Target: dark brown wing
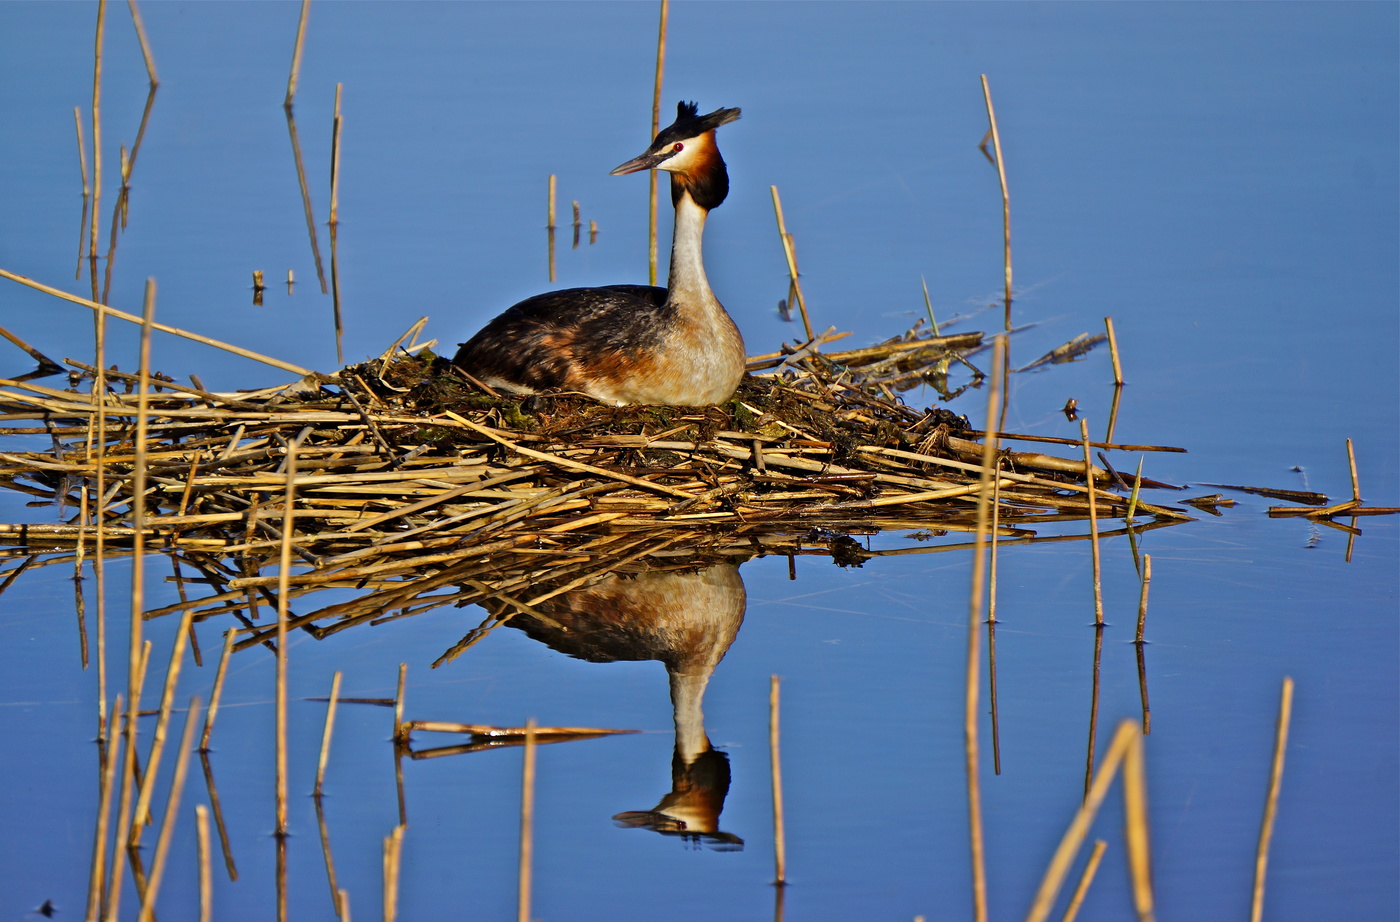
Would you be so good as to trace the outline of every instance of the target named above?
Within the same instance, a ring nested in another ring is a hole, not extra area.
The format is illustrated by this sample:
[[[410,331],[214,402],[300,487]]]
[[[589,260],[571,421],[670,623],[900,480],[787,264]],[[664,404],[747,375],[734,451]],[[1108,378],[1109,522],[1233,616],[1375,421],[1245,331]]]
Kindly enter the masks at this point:
[[[659,344],[671,321],[672,312],[665,305],[667,289],[638,285],[620,285],[595,288],[566,289],[537,295],[520,302],[503,312],[459,348],[452,362],[476,378],[508,382],[534,391],[576,387],[579,369],[585,364],[642,354]]]

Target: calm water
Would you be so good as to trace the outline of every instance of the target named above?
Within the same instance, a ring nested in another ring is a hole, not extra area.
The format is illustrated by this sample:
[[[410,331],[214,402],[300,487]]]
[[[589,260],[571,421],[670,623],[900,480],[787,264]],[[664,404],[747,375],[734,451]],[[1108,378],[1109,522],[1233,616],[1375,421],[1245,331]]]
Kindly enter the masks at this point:
[[[996,329],[1001,278],[1000,209],[994,172],[975,148],[987,128],[977,75],[990,77],[1011,185],[1018,292],[1016,366],[1114,316],[1127,375],[1117,439],[1189,447],[1189,455],[1148,455],[1145,474],[1174,483],[1250,484],[1347,494],[1345,438],[1353,437],[1366,501],[1400,505],[1398,10],[1394,4],[992,5],[677,4],[672,10],[665,97],[745,110],[719,137],[734,183],[706,238],[709,278],[756,353],[797,334],[774,309],[788,289],[767,186],[779,185],[816,323],[853,331],[853,344],[897,334],[922,315],[921,275],[940,319],[965,313],[964,329]],[[484,614],[455,608],[292,646],[292,791],[310,791],[324,704],[334,670],[352,697],[392,696],[398,662],[409,662],[408,718],[636,728],[647,732],[541,749],[534,915],[550,918],[769,918],[774,913],[767,768],[767,677],[782,674],[789,873],[785,912],[793,919],[965,918],[971,914],[961,731],[968,555],[885,556],[845,570],[819,558],[751,560],[739,569],[748,611],[704,698],[705,729],[732,773],[718,828],[745,846],[724,851],[613,824],[615,813],[649,810],[672,789],[673,723],[665,670],[656,662],[585,663],[505,629],[438,671],[427,666]],[[333,91],[344,83],[340,255],[348,360],[379,353],[420,315],[449,347],[512,301],[548,287],[543,229],[547,175],[558,174],[562,224],[574,199],[601,230],[596,245],[559,249],[559,286],[645,280],[645,179],[606,174],[646,146],[657,10],[649,4],[338,4],[313,7],[296,110],[319,222],[325,220]],[[1270,919],[1394,919],[1400,911],[1396,520],[1364,518],[1348,563],[1345,533],[1263,515],[1273,501],[1241,494],[1234,510],[1142,536],[1155,565],[1147,653],[1153,722],[1146,749],[1160,918],[1233,918],[1246,913],[1280,682],[1297,680],[1295,713],[1269,879]],[[142,7],[162,83],[139,158],[110,300],[137,312],[145,277],[157,278],[162,321],[319,369],[336,367],[329,299],[318,292],[282,110],[296,4],[166,4]],[[1093,649],[1087,543],[1007,547],[1002,556],[998,641],[1003,774],[983,778],[993,918],[1020,918],[1082,791]],[[82,913],[94,815],[94,672],[80,669],[68,566],[29,570],[0,596],[0,778],[0,918],[22,918],[49,899],[70,919]],[[0,266],[72,291],[81,203],[72,107],[91,105],[92,5],[0,4]],[[409,762],[402,918],[502,918],[514,911],[520,749]],[[240,879],[215,871],[217,918],[273,916],[271,660],[251,650],[234,659],[211,755]],[[324,806],[339,877],[360,919],[378,914],[381,840],[397,822],[388,710],[346,705],[338,721]],[[1012,378],[1011,431],[1077,436],[1058,409],[1073,397],[1101,435],[1112,390],[1106,353]],[[1140,709],[1131,623],[1138,590],[1130,546],[1121,538],[1104,541],[1105,632],[1099,738]],[[111,206],[119,144],[133,141],[145,99],[146,76],[125,7],[109,5],[104,87],[104,204]],[[2,281],[3,326],[57,358],[91,356],[85,310]],[[290,854],[292,918],[332,918],[312,800],[294,797]],[[157,339],[155,365],[220,390],[277,383],[284,374],[172,338]],[[1118,808],[1111,802],[1093,832],[1111,843],[1081,919],[1122,919],[1129,911]],[[194,824],[184,823],[160,902],[163,919],[194,916]],[[206,667],[185,672],[180,693],[207,695],[221,623],[201,626]],[[127,561],[109,565],[113,636],[125,637]],[[292,268],[299,284],[251,307],[251,271],[281,280]],[[6,496],[0,520],[51,522],[55,512]],[[176,600],[167,562],[149,564],[154,605]],[[134,335],[121,330],[114,360],[134,368]],[[184,810],[209,797],[195,764]],[[980,421],[984,396],[973,392],[953,407]],[[174,624],[150,627],[162,664]],[[874,548],[918,547],[914,538],[887,533]],[[4,373],[28,370],[12,349]]]

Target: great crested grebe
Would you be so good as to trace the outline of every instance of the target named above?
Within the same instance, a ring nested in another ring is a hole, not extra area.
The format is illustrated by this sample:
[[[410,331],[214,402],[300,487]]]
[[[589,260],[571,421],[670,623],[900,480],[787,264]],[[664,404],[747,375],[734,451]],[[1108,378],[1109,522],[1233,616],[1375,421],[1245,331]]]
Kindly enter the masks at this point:
[[[680,102],[676,121],[660,132],[644,153],[610,171],[615,176],[656,168],[670,173],[675,218],[668,287],[629,285],[567,289],[541,294],[516,303],[459,348],[452,363],[492,388],[519,394],[559,389],[579,391],[606,403],[693,406],[719,403],[732,396],[745,370],[745,350],[739,331],[708,285],[702,258],[702,236],[707,214],[727,198],[728,173],[715,141],[714,130],[741,117],[739,108],[722,108],[700,117],[695,103]]]

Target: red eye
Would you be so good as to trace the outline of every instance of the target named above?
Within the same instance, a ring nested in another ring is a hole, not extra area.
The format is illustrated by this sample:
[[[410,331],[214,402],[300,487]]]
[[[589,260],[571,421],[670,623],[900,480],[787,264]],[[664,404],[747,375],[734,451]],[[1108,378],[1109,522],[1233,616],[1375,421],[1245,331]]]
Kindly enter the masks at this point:
[[[679,152],[683,150],[684,146],[682,142],[678,142],[673,145],[672,152]]]

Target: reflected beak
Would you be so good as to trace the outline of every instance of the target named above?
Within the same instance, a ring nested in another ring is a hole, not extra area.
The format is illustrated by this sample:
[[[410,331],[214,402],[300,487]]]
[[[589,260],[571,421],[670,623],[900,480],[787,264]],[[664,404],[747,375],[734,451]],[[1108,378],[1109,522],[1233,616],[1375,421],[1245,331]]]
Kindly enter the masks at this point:
[[[614,168],[609,175],[623,175],[657,167],[662,162],[671,156],[671,151],[661,151],[659,152],[647,152]]]

